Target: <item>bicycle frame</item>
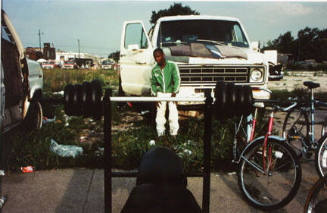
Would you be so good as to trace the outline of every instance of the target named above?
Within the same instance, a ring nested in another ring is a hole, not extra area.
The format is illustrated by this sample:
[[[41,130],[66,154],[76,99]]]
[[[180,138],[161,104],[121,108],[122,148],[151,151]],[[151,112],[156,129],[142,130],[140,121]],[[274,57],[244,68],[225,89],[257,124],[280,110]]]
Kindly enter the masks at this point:
[[[314,89],[309,89],[310,91],[310,97],[308,101],[303,103],[297,101],[292,104],[288,107],[283,109],[283,111],[288,111],[300,105],[301,110],[306,112],[309,113],[309,131],[307,140],[309,140],[309,144],[311,144],[311,147],[307,147],[309,146],[305,144],[302,144],[307,148],[317,148],[314,146],[317,146],[317,141],[315,141],[315,127],[316,123],[315,118],[315,107],[320,106],[322,106],[327,107],[327,103],[315,100],[314,91]],[[325,134],[324,130],[323,128],[321,135],[322,136]]]
[[[327,103],[315,100],[314,91],[314,89],[310,89],[310,112],[309,110],[310,116],[310,120],[311,118],[309,125],[309,136],[311,146],[314,146],[310,148],[316,148],[315,146],[317,146],[317,141],[315,141],[315,123],[316,125],[315,118],[315,107],[318,106],[322,106],[327,107]],[[323,136],[324,132],[322,130],[321,136]]]
[[[258,108],[255,108],[254,115],[250,114],[247,118],[246,133],[247,139],[246,144],[247,144],[242,153],[240,156],[236,156],[236,151],[237,141],[236,136],[241,129],[242,117],[241,118],[237,128],[235,130],[235,137],[233,151],[234,158],[233,162],[238,163],[239,163],[242,155],[245,149],[246,151],[247,147],[249,147],[252,142],[258,139],[263,137],[264,142],[263,142],[262,146],[262,150],[263,170],[260,169],[258,170],[266,174],[269,170],[271,165],[272,165],[272,151],[270,147],[268,151],[267,148],[268,140],[272,135],[273,126],[274,122],[274,110],[272,109],[269,116],[268,123],[268,128],[264,136],[256,138],[254,138],[255,131],[256,129]],[[284,110],[288,110],[293,107],[297,105],[297,103],[296,103],[294,104],[293,104],[287,108],[283,109]],[[285,141],[283,138],[278,138],[278,140]],[[268,162],[268,167],[265,163]],[[268,161],[267,162],[267,157],[268,157]],[[277,138],[277,136],[274,137]]]
[[[311,141],[311,144],[314,144],[315,140],[314,138],[315,134],[314,135],[315,131],[315,126],[314,128],[315,122],[314,116],[315,110],[315,104],[314,95],[314,91],[312,88],[311,90],[310,107],[310,112],[311,122],[310,129],[309,133]]]
[[[263,156],[262,154],[263,160],[263,170],[266,171],[266,151],[268,139],[268,137],[272,135],[273,124],[274,120],[274,112],[273,109],[270,113],[269,119],[268,122],[268,129],[265,135],[264,141],[262,149],[263,151]],[[272,152],[271,147],[269,147],[268,156],[268,161],[269,165],[268,167],[269,169],[272,161]],[[268,169],[267,170],[268,172]]]
[[[244,131],[243,132],[246,136],[246,144],[248,145],[250,141],[254,138],[254,135],[256,124],[257,108],[255,108],[254,116],[251,114],[246,117],[246,129],[245,131],[242,127],[242,123],[244,118],[243,115],[241,116],[236,128],[236,123],[235,126],[234,136],[233,147],[233,158],[232,162],[237,163],[239,163],[239,157],[237,151],[237,136],[240,132]]]

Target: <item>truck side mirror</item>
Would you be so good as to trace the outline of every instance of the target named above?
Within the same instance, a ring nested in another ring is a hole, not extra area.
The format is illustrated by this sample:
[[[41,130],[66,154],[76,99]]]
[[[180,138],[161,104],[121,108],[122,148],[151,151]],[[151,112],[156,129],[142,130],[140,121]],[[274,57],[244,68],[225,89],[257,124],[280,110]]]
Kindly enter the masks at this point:
[[[253,41],[255,42],[251,42],[250,46],[252,50],[257,51],[259,51],[259,42],[257,41]]]

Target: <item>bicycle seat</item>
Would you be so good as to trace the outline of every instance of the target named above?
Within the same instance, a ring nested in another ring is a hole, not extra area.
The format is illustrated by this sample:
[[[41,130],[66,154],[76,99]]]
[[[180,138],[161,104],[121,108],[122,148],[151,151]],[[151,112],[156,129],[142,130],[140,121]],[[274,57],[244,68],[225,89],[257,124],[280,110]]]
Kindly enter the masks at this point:
[[[311,81],[305,81],[303,84],[303,85],[309,87],[307,88],[312,89],[320,87],[320,84],[319,83],[315,83]]]

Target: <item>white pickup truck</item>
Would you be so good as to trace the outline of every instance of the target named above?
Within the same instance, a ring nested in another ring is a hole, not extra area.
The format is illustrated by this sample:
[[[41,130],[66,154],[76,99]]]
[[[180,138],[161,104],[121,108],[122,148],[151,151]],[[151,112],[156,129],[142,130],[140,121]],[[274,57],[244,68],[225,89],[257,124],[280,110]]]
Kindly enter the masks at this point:
[[[150,95],[150,85],[151,71],[155,63],[153,56],[153,50],[158,47],[162,48],[168,60],[175,62],[179,66],[181,81],[181,87],[178,95],[184,97],[198,97],[204,95],[204,90],[209,89],[214,95],[214,89],[217,81],[231,82],[237,85],[250,85],[253,89],[253,97],[259,99],[268,99],[271,95],[266,91],[257,88],[266,88],[268,79],[269,68],[267,56],[259,52],[258,46],[258,42],[251,43],[241,23],[237,18],[214,16],[191,15],[189,16],[173,16],[160,18],[152,29],[147,34],[142,21],[128,21],[124,23],[121,36],[120,55],[120,92],[126,95]]]
[[[0,84],[0,135],[7,132],[16,126],[25,122],[25,129],[40,128],[42,124],[42,117],[43,117],[41,104],[39,102],[42,94],[43,82],[43,72],[39,63],[25,58],[24,49],[20,39],[9,19],[5,12],[2,9],[1,16],[2,21],[1,28],[1,49]]]

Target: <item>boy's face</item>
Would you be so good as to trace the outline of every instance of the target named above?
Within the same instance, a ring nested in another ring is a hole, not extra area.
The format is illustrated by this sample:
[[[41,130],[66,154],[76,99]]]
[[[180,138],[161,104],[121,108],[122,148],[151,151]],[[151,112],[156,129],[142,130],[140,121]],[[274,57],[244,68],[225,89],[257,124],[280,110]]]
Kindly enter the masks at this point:
[[[164,54],[159,51],[156,51],[154,54],[155,61],[156,61],[159,66],[163,65],[165,60],[164,55]]]

